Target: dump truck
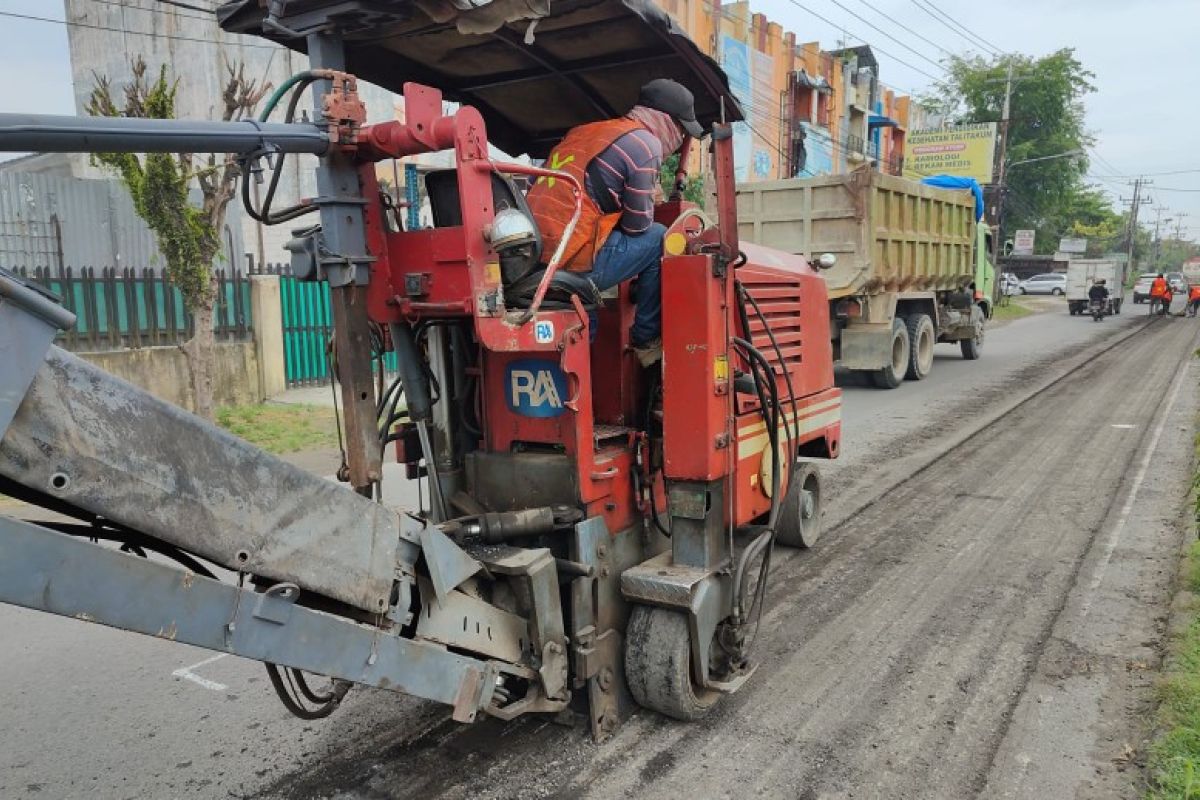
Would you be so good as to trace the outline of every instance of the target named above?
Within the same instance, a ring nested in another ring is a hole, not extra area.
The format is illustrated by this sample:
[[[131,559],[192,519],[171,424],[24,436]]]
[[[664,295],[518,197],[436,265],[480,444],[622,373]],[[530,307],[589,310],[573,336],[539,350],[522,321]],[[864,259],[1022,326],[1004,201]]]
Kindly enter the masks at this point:
[[[1120,314],[1125,293],[1126,265],[1114,259],[1072,259],[1068,265],[1066,296],[1069,312],[1072,316],[1087,313],[1089,301],[1088,291],[1096,281],[1103,279],[1109,291],[1107,314]]]
[[[738,215],[741,239],[803,256],[821,265],[829,294],[833,351],[842,368],[868,373],[879,388],[897,388],[904,379],[921,380],[931,373],[935,343],[958,343],[964,359],[980,358],[986,321],[992,314],[994,268],[989,259],[991,230],[978,220],[973,192],[937,188],[864,168],[842,175],[749,183],[738,187]]]

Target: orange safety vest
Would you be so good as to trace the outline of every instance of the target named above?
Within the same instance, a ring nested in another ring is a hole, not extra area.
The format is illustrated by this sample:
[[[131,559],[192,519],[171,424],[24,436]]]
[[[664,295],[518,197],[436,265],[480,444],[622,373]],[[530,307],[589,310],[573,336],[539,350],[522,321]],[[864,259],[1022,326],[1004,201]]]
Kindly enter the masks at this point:
[[[1189,289],[1189,301],[1200,301],[1200,285],[1192,285]]]
[[[562,266],[571,271],[583,272],[591,269],[597,251],[619,223],[621,211],[605,214],[586,192],[586,171],[591,162],[623,135],[642,127],[640,123],[626,117],[581,125],[572,129],[550,154],[544,166],[571,174],[584,188],[581,215],[564,251]],[[527,193],[527,201],[543,240],[543,258],[550,260],[574,211],[574,196],[569,183],[543,175]]]
[[[1167,293],[1167,281],[1163,278],[1155,278],[1152,283],[1150,293],[1151,297],[1164,297]]]

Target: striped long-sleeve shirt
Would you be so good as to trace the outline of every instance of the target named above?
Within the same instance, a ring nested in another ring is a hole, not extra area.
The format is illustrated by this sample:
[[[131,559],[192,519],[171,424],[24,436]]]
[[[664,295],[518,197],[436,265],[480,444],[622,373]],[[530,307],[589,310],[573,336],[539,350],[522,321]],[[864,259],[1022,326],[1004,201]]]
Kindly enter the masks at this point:
[[[645,232],[653,222],[654,193],[658,184],[660,168],[663,161],[662,144],[650,131],[640,128],[623,135],[593,160],[586,169],[586,191],[605,214],[621,211],[620,230],[631,235],[637,235]]]

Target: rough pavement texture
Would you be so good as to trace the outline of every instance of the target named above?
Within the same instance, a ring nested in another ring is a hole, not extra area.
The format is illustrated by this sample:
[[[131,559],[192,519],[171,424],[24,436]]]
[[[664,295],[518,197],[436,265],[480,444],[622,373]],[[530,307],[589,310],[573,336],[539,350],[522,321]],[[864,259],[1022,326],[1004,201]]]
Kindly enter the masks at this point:
[[[1146,696],[1141,664],[1153,663],[1182,530],[1172,523],[1190,465],[1189,424],[1196,402],[1196,374],[1187,361],[1199,327],[1181,318],[1146,324],[1141,315],[1093,323],[1064,313],[1014,321],[989,337],[983,360],[967,364],[942,347],[931,379],[890,392],[847,387],[845,459],[828,472],[830,531],[815,550],[780,557],[762,635],[764,664],[753,680],[700,725],[680,725],[648,713],[636,715],[606,745],[595,747],[583,733],[534,717],[506,725],[491,719],[466,729],[445,721],[444,709],[381,692],[355,692],[335,717],[311,724],[291,719],[273,699],[260,666],[229,657],[193,668],[198,680],[171,674],[212,657],[206,652],[14,609],[0,609],[6,645],[0,671],[10,701],[0,711],[0,796],[526,797],[560,795],[676,797],[681,795],[799,797],[1115,796],[1128,795],[1135,774],[1111,759],[1139,746],[1141,705]],[[1135,495],[1133,485],[1179,369],[1189,370]],[[986,425],[1033,388],[1044,388],[1036,398]],[[1089,362],[1087,354],[1128,335],[1119,346]],[[1114,527],[1132,496],[1124,527]],[[862,508],[874,488],[881,499]]]

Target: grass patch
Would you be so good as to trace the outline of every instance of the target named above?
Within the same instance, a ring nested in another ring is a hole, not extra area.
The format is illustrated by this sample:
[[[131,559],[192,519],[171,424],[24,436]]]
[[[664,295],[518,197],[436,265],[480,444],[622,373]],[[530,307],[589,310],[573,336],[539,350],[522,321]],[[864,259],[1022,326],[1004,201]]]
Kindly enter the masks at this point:
[[[993,320],[1000,321],[1009,321],[1034,314],[1034,310],[1029,307],[1021,300],[1016,297],[1010,297],[1007,303],[1003,304],[997,304],[993,310]]]
[[[1184,567],[1185,589],[1194,595],[1186,612],[1190,618],[1182,634],[1173,642],[1159,690],[1160,704],[1156,720],[1160,735],[1151,748],[1149,763],[1150,790],[1146,793],[1149,800],[1200,800],[1200,541],[1192,544],[1187,553]],[[1195,513],[1200,520],[1200,471],[1193,476],[1193,499]],[[1200,434],[1193,439],[1196,452],[1200,458]]]
[[[328,407],[305,405],[260,404],[255,405],[224,407],[217,410],[217,423],[233,434],[271,453],[279,454],[337,446],[337,434],[333,409]]]

